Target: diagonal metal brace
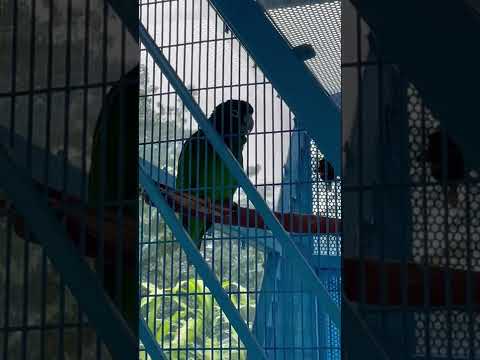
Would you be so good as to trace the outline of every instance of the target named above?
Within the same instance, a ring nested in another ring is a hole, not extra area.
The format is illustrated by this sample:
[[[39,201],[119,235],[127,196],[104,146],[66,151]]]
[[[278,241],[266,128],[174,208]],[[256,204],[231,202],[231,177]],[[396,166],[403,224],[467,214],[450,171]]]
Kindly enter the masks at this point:
[[[138,357],[138,343],[124,319],[112,303],[100,284],[97,277],[80,256],[74,247],[73,242],[69,241],[67,232],[50,208],[46,205],[38,191],[33,187],[31,179],[12,161],[5,147],[0,145],[0,169],[1,167],[0,185],[12,200],[17,210],[23,217],[36,238],[43,246],[49,258],[58,271],[90,321],[94,326],[97,333],[106,345],[114,359],[121,359],[130,360]]]
[[[140,319],[139,330],[140,339],[144,346],[146,351],[152,360],[167,360],[166,356],[148,327],[144,319]]]
[[[158,209],[186,254],[189,260],[195,267],[218,303],[250,354],[256,359],[267,359],[263,350],[251,333],[248,327],[243,320],[227,294],[222,287],[217,278],[210,268],[184,228],[177,218],[174,212],[170,207],[152,180],[147,174],[140,164],[139,173],[140,183],[147,193],[151,200]]]

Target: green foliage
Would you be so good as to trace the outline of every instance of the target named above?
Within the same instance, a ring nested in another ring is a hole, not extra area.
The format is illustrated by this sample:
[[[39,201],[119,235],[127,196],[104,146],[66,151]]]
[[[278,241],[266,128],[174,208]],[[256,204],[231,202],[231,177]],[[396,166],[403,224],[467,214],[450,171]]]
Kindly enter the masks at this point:
[[[232,356],[236,359],[246,359],[246,352],[237,348],[243,347],[234,329],[230,328],[228,320],[211,294],[200,279],[190,279],[178,282],[172,289],[160,289],[151,284],[142,283],[142,289],[150,295],[142,299],[141,306],[141,315],[147,319],[148,326],[162,347],[171,359],[180,360],[196,358],[217,360],[221,360],[220,347],[224,354],[227,349],[231,349]],[[236,283],[228,281],[223,281],[222,286],[230,295],[230,299],[246,321],[247,313],[253,314],[255,307],[255,297],[251,294],[247,294],[247,289]],[[161,318],[162,308],[166,306],[165,302],[171,302],[170,312],[168,317]],[[250,327],[252,324],[252,316],[250,316]]]

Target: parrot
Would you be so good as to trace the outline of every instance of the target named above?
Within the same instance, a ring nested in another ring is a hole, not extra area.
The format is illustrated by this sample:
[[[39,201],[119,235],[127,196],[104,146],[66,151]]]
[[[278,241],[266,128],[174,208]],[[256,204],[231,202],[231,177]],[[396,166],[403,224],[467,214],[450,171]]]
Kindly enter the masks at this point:
[[[319,176],[322,181],[326,182],[326,184],[328,191],[332,191],[333,183],[335,179],[335,172],[333,167],[331,163],[324,158],[321,159],[316,161],[315,171]]]
[[[446,148],[447,152],[446,156],[447,156],[446,162],[447,166],[446,178],[448,182],[456,182],[448,185],[448,201],[452,206],[456,206],[458,203],[458,182],[465,178],[465,170],[463,156],[459,147],[447,136],[447,144]],[[428,144],[424,156],[425,160],[430,163],[431,176],[437,181],[441,182],[443,178],[443,170],[442,143],[443,131],[438,129],[437,129],[428,136]]]
[[[318,161],[317,165],[316,170],[320,176],[320,178],[324,181],[330,181],[328,182],[335,180],[335,176],[334,169],[330,162],[326,160],[324,158],[319,161]]]
[[[101,153],[105,152],[105,161],[103,170],[105,178],[104,197],[105,211],[111,211],[115,214],[119,207],[114,205],[118,200],[119,178],[119,167],[118,158],[122,157],[123,168],[120,175],[123,179],[123,193],[119,199],[125,204],[123,215],[134,220],[138,218],[138,138],[139,84],[139,63],[119,79],[120,80],[108,91],[99,115],[94,132],[90,168],[88,178],[88,207],[97,207],[101,190],[100,185],[102,173],[102,166]],[[122,278],[122,314],[134,333],[138,333],[138,280],[136,276],[137,272],[135,268],[137,254],[125,254],[128,261],[124,262]],[[105,289],[113,301],[115,290],[116,275],[115,260],[116,254],[105,254],[105,266],[104,271]],[[122,151],[119,156],[121,111],[123,114],[123,138]],[[124,248],[126,248],[125,242],[134,241],[130,236],[124,236]],[[105,148],[103,148],[102,137],[105,141]],[[113,242],[118,239],[104,239]]]
[[[176,181],[176,189],[190,194],[201,199],[206,200],[234,209],[239,207],[233,201],[233,196],[239,185],[206,138],[205,134],[201,129],[194,133],[183,143],[178,162]],[[253,114],[255,109],[247,102],[240,100],[229,100],[216,106],[209,118],[209,120],[239,163],[243,167],[243,158],[242,153],[248,137],[254,126]],[[193,216],[183,216],[183,225],[199,250],[205,233],[210,229],[212,222],[208,220],[204,221]]]

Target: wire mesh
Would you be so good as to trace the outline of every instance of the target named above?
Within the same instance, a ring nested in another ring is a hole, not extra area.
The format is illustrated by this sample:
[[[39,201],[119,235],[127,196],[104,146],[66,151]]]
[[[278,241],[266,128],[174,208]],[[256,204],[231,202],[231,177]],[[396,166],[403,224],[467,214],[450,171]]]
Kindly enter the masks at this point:
[[[429,145],[429,140],[436,130],[440,128],[440,123],[432,114],[413,85],[408,88],[408,112],[411,171],[412,180],[417,183],[424,183],[426,186],[417,186],[412,190],[411,199],[413,210],[416,215],[412,218],[413,226],[413,241],[412,254],[415,261],[461,270],[480,271],[480,254],[478,250],[479,230],[480,232],[478,217],[473,215],[480,202],[478,176],[473,170],[471,181],[466,180],[458,185],[458,204],[445,206],[445,202],[448,198],[444,188],[432,175],[432,168],[423,165],[422,153]],[[415,353],[421,356],[430,353],[432,357],[475,358],[480,357],[479,346],[480,329],[478,325],[479,315],[467,309],[451,309],[447,308],[415,313],[416,326],[415,330],[416,338]]]
[[[104,243],[109,241],[120,248],[121,244],[136,242],[136,232],[129,236],[125,231],[125,209],[130,203],[121,195],[115,205],[102,201],[89,213],[98,216],[98,223],[93,222],[86,210],[90,205],[88,182],[92,153],[92,140],[104,97],[114,83],[138,61],[138,46],[132,38],[125,33],[118,18],[105,1],[13,1],[5,0],[0,2],[1,21],[0,42],[3,50],[0,59],[2,74],[0,81],[0,139],[2,146],[9,148],[14,162],[31,176],[44,198],[63,222],[82,255],[89,251],[89,237],[92,233],[97,245],[101,245],[100,235],[108,224],[100,217],[102,213],[114,214],[112,222],[117,231],[103,236]],[[15,208],[8,203],[9,195],[2,192],[2,206],[0,218],[0,317],[1,340],[0,359],[48,359],[52,358],[85,359],[107,359],[110,355],[58,272]],[[99,273],[99,278],[109,280],[109,295],[120,302],[117,290],[126,284],[119,254],[105,254],[105,259],[117,258],[116,265],[101,272],[102,262],[99,256],[85,258],[91,268]],[[106,163],[125,161],[121,153],[115,159],[109,158]]]
[[[341,45],[341,1],[328,1],[323,2],[278,8],[267,10],[268,14],[275,25],[293,47],[305,44],[311,44],[316,54],[313,58],[306,61],[308,67],[330,95],[340,93],[341,89],[341,68],[340,63],[341,59],[340,43]]]
[[[292,139],[306,133],[295,125],[293,115],[255,63],[207,1],[180,0],[176,1],[145,1],[140,4],[141,21],[208,117],[217,105],[231,99],[248,101],[253,107],[254,127],[243,150],[243,166],[250,179],[271,208],[278,212],[287,214],[295,208],[291,197],[292,189],[302,186],[311,194],[321,181],[316,174],[313,179],[310,158],[310,139],[302,144],[309,158],[293,150]],[[231,224],[232,203],[227,203],[228,210],[219,221],[215,220],[203,238],[200,250],[242,316],[264,347],[269,358],[295,359],[306,358],[323,358],[332,345],[319,339],[316,333],[319,326],[315,318],[313,328],[303,328],[293,320],[305,321],[315,308],[314,302],[302,288],[302,281],[295,278],[295,271],[275,249],[281,248],[269,232],[250,224],[239,227]],[[171,358],[243,359],[247,356],[245,349],[208,289],[193,268],[157,210],[146,201],[141,204],[140,252],[141,312],[160,345]],[[141,48],[141,63],[139,152],[152,178],[179,176],[179,166],[186,166],[181,154],[193,135],[201,142],[203,138],[195,122],[147,52]],[[199,145],[185,168],[197,177],[215,171],[213,184],[190,182],[196,186],[181,186],[177,179],[177,190],[219,202],[222,192],[228,192],[227,175],[219,165],[213,166],[219,156]],[[234,192],[232,199],[241,208],[254,209],[243,192],[230,184]],[[177,210],[179,217],[191,221],[199,216],[187,204]],[[333,202],[325,202],[317,207],[335,216],[338,209]],[[304,249],[307,256],[313,257],[313,241],[310,234]],[[293,164],[296,174],[287,176],[285,167]],[[308,208],[301,208],[303,212],[312,213],[313,207],[311,200]],[[301,178],[298,173],[299,169],[308,169]],[[230,148],[239,159],[239,149]],[[309,236],[299,236],[298,244]],[[307,337],[315,338],[309,344],[305,343]],[[322,331],[328,324],[322,319]],[[332,284],[332,293],[339,290]],[[338,343],[332,347],[338,351]]]
[[[373,262],[379,266],[375,275],[365,267],[347,279],[344,272],[344,289],[349,289],[353,283],[361,284],[350,295],[356,296],[355,301],[369,325],[392,358],[398,359],[423,358],[429,359],[478,358],[478,341],[479,337],[476,280],[468,281],[467,275],[478,276],[478,216],[471,211],[478,206],[478,174],[470,169],[463,169],[463,162],[451,145],[444,130],[440,144],[436,146],[435,135],[442,126],[423,101],[422,96],[399,66],[392,64],[396,59],[386,59],[382,53],[382,45],[350,2],[345,2],[342,12],[344,26],[342,34],[342,57],[344,173],[343,183],[344,235],[343,249],[344,260],[353,258],[360,263]],[[453,173],[459,168],[465,172],[461,177]]]

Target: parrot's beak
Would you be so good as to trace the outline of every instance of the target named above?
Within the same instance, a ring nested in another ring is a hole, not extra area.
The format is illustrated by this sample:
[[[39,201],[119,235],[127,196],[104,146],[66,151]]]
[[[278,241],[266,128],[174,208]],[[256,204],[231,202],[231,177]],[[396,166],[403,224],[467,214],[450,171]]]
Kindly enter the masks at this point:
[[[253,118],[250,114],[246,114],[242,122],[242,126],[241,131],[242,135],[247,135],[252,131],[254,126],[254,122]]]

